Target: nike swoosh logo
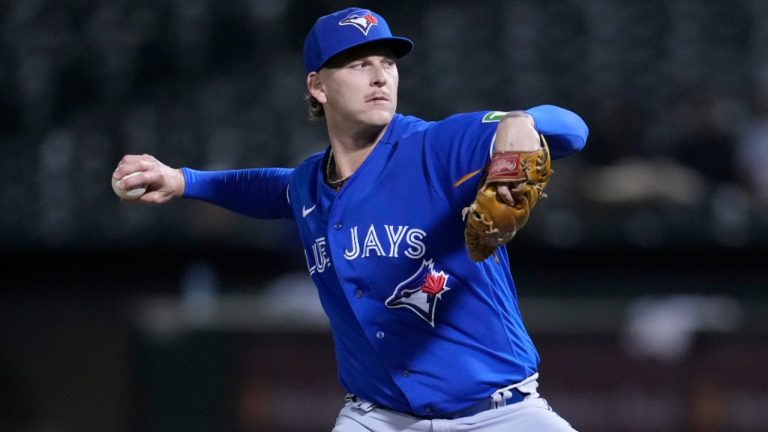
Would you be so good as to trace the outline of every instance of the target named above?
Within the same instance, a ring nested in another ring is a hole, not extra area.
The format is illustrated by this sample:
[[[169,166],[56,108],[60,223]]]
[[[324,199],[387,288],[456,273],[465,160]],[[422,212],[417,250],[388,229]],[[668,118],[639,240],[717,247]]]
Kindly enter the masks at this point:
[[[302,214],[303,218],[305,218],[316,208],[316,204],[309,208],[304,207],[306,206],[302,206]]]

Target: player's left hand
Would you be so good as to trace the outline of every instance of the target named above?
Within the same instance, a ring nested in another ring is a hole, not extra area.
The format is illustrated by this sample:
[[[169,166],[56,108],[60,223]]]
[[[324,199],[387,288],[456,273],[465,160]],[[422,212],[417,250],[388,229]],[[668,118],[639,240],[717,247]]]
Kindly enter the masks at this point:
[[[510,189],[514,187],[512,183],[501,183],[497,185],[497,198],[506,204],[510,206],[515,206],[515,199]]]
[[[494,152],[531,152],[538,151],[541,146],[539,134],[536,130],[533,118],[528,114],[522,111],[514,111],[507,114],[500,122],[497,128],[494,146]],[[498,182],[496,186],[497,198],[504,203],[510,206],[514,206],[516,201],[521,199],[519,188],[520,182]]]
[[[465,232],[465,240],[470,258],[475,261],[482,261],[491,255],[497,247],[508,243],[527,222],[531,211],[543,194],[551,173],[550,156],[546,140],[540,135],[538,150],[527,152],[495,152],[487,171],[486,180],[479,190],[473,203],[462,211],[466,219]],[[502,183],[506,189],[507,197],[502,197],[500,191]]]

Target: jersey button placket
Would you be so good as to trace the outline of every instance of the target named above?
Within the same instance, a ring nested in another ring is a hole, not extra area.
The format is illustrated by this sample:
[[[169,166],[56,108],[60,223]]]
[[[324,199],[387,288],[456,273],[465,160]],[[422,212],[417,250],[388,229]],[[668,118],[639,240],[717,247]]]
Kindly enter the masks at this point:
[[[343,224],[341,222],[337,222],[334,226],[334,229],[339,230],[343,227]]]
[[[385,332],[381,330],[378,330],[376,334],[376,338],[380,340],[385,338]]]

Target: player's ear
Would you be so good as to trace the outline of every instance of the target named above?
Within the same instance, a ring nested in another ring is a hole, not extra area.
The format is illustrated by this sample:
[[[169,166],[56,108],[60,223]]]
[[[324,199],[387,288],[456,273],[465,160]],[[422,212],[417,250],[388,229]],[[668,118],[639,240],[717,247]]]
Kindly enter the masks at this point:
[[[309,94],[322,104],[327,102],[327,97],[325,92],[325,88],[321,79],[320,75],[316,72],[310,72],[307,76],[307,87]]]

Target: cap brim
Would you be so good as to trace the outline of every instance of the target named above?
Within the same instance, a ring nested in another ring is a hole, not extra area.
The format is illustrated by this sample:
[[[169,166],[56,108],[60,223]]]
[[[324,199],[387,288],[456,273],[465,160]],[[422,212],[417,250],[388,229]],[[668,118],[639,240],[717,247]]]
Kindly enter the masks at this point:
[[[412,41],[406,38],[400,37],[392,37],[384,40],[387,40],[397,58],[403,57],[407,54],[413,49],[414,45]]]
[[[321,69],[335,57],[343,53],[353,49],[369,45],[383,44],[391,48],[396,57],[397,58],[401,58],[410,52],[414,48],[414,43],[409,39],[402,37],[391,36],[393,37],[387,37],[366,41],[362,43],[346,47],[330,55],[329,57],[317,70]]]

